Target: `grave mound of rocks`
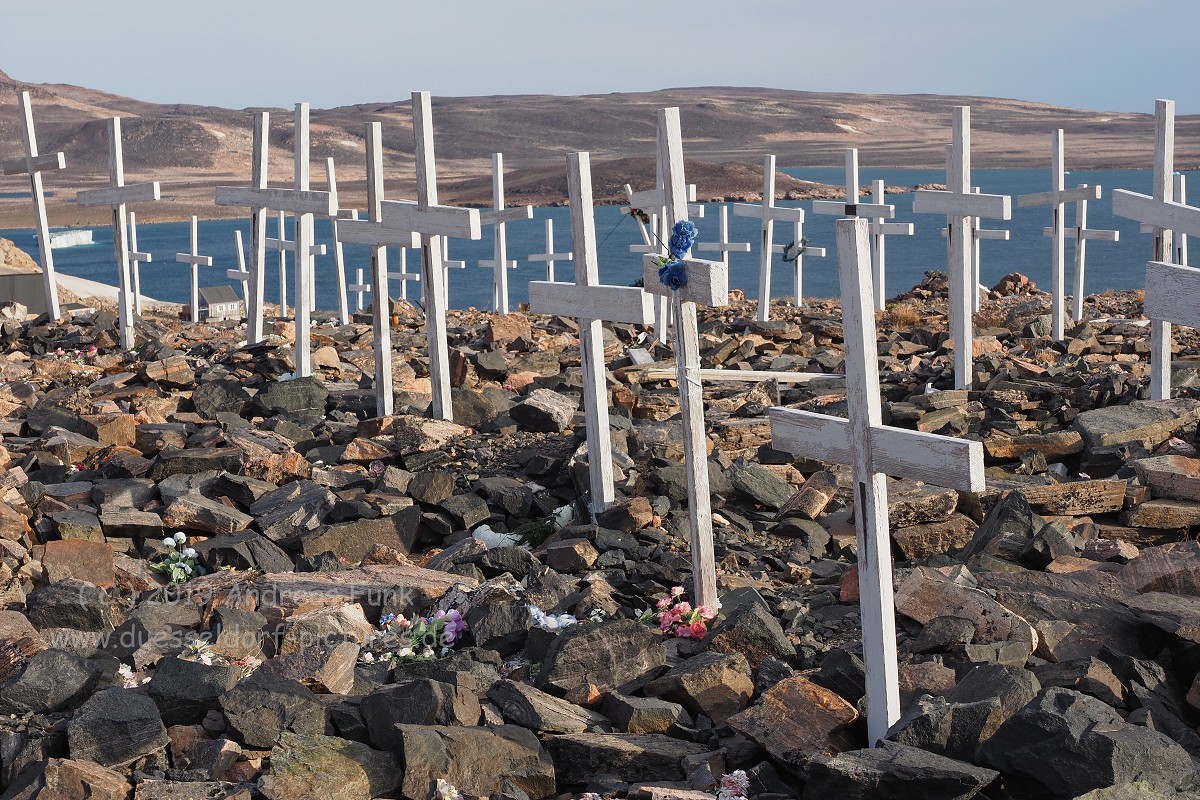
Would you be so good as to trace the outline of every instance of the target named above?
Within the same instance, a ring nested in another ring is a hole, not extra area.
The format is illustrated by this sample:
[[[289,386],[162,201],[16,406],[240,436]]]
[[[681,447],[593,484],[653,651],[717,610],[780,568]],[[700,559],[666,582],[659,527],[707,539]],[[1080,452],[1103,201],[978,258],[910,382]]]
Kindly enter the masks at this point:
[[[919,322],[880,313],[878,348],[885,424],[983,442],[988,488],[979,494],[888,480],[902,714],[878,748],[867,742],[856,542],[849,468],[774,450],[764,408],[778,406],[845,414],[841,314],[836,301],[773,309],[773,321],[755,323],[753,303],[701,310],[699,328],[704,368],[821,374],[809,383],[712,381],[704,386],[720,608],[714,619],[689,606],[687,627],[670,619],[692,595],[687,474],[671,357],[641,326],[605,325],[617,505],[591,520],[586,510],[588,471],[576,323],[556,317],[451,312],[454,423],[429,418],[428,358],[420,318],[398,307],[393,337],[396,414],[375,419],[370,318],[314,329],[315,378],[294,379],[290,328],[278,322],[265,343],[247,348],[237,325],[187,325],[153,313],[138,321],[138,349],[122,354],[107,312],[54,325],[9,303],[0,315],[0,798],[339,798],[489,797],[539,800],[563,795],[695,800],[721,792],[753,798],[1146,798],[1195,796],[1200,749],[1200,485],[1200,341],[1191,330],[1177,331],[1172,400],[1146,400],[1148,329],[1133,294],[1093,296],[1063,342],[1049,340],[1048,305],[1025,278],[1006,276],[981,309],[973,391],[954,391],[943,292],[933,278],[897,300],[922,304]]]

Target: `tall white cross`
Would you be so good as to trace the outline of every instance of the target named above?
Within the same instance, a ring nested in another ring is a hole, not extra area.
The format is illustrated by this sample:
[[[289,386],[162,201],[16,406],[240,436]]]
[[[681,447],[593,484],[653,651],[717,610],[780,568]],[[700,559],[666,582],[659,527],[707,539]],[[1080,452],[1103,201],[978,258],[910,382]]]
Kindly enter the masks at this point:
[[[279,317],[284,319],[288,318],[288,297],[286,252],[295,250],[295,242],[287,238],[286,229],[286,216],[284,211],[277,211],[277,237],[266,237],[264,240],[266,247],[277,250],[279,290]]]
[[[974,290],[970,294],[971,309],[972,313],[978,312],[981,306],[981,293],[985,288],[981,282],[981,241],[986,240],[995,240],[1008,241],[1011,237],[1011,231],[1003,229],[988,229],[981,227],[981,221],[980,217],[973,217],[971,224],[971,233],[972,237],[971,252],[972,273]],[[940,229],[940,236],[947,241],[947,258],[949,263],[953,256],[952,246],[950,241],[949,226]],[[972,193],[981,194],[981,188],[976,186],[971,189]],[[949,170],[949,148],[947,148],[947,162]]]
[[[643,280],[645,292],[670,298],[673,314],[673,348],[676,358],[684,441],[685,466],[688,476],[688,494],[694,586],[697,603],[715,608],[719,606],[716,584],[705,426],[696,313],[696,305],[723,306],[728,305],[728,277],[723,263],[683,257],[687,281],[681,288],[671,289],[660,281],[658,257],[647,253],[643,258]],[[682,141],[678,107],[658,111],[658,123],[663,135],[665,206],[669,231],[679,221],[688,219]]]
[[[874,296],[876,310],[884,311],[886,303],[886,236],[891,235],[904,235],[911,236],[915,233],[913,223],[888,222],[882,217],[873,217],[869,230],[871,236]],[[886,197],[885,183],[883,179],[878,179],[873,182],[873,200],[875,205],[883,205]]]
[[[1153,197],[1117,188],[1112,195],[1113,214],[1153,226],[1151,261],[1147,268],[1147,285],[1144,306],[1150,320],[1151,342],[1151,365],[1150,386],[1152,399],[1169,399],[1171,390],[1171,324],[1173,318],[1184,317],[1185,313],[1172,313],[1172,306],[1166,305],[1172,298],[1164,296],[1161,304],[1151,301],[1152,272],[1158,282],[1161,276],[1173,276],[1182,281],[1189,272],[1163,269],[1174,255],[1173,232],[1200,236],[1200,218],[1196,209],[1174,201],[1174,100],[1158,99],[1155,110],[1155,160],[1153,174]],[[1172,295],[1170,279],[1161,279],[1164,295]],[[1195,298],[1176,293],[1175,297],[1194,302]],[[1193,325],[1189,315],[1181,324]]]
[[[868,742],[874,747],[900,715],[891,555],[886,480],[887,475],[919,480],[964,491],[979,492],[985,488],[982,443],[882,425],[873,298],[870,276],[869,222],[864,219],[844,219],[836,222],[845,352],[848,419],[792,409],[769,408],[773,448],[800,456],[851,466],[854,483],[853,498],[859,560],[859,584],[866,677]]]
[[[481,224],[493,226],[493,259],[479,261],[479,267],[493,268],[493,309],[500,314],[509,314],[508,280],[507,269],[516,269],[518,262],[507,258],[506,225],[509,222],[534,218],[532,205],[506,207],[504,192],[503,153],[494,153],[492,157],[493,163],[493,210],[480,213]]]
[[[25,157],[3,163],[3,175],[28,174],[34,208],[35,226],[39,244],[39,259],[41,263],[48,316],[50,320],[58,320],[61,315],[49,230],[41,171],[65,169],[65,155],[61,152],[39,155],[29,92],[23,91],[18,93],[18,104]]]
[[[761,204],[751,204],[735,203],[732,207],[735,216],[759,218],[761,225],[758,320],[765,321],[770,318],[771,281],[771,264],[774,240],[774,225],[776,221],[803,224],[805,217],[804,209],[775,207],[775,155],[765,155],[764,160],[764,178],[763,199]]]
[[[136,202],[160,200],[160,185],[157,181],[149,183],[125,185],[120,117],[113,117],[108,122],[109,150],[109,187],[79,191],[76,202],[83,206],[106,205],[111,207],[114,236],[114,249],[119,279],[118,310],[119,336],[121,347],[127,351],[134,347],[134,310],[126,204]]]
[[[548,217],[545,221],[546,241],[546,252],[538,254],[530,254],[527,259],[532,262],[545,262],[548,282],[555,282],[554,266],[556,261],[573,260],[573,251],[562,253],[555,253],[553,219]]]
[[[248,280],[243,282],[244,289],[243,296],[247,320],[247,343],[252,346],[264,340],[265,254],[266,248],[266,223],[269,210],[260,193],[248,197],[251,225],[250,244],[251,254]],[[268,189],[269,112],[259,112],[254,115],[252,153],[251,188],[263,191]],[[216,205],[227,205],[218,191],[216,199]],[[281,291],[281,305],[286,295]],[[280,237],[283,229],[281,220],[280,227]],[[243,265],[242,271],[247,271]]]
[[[250,282],[254,276],[247,269],[242,232],[241,230],[235,230],[236,255],[238,268],[226,270],[226,275],[228,279],[240,281],[243,303],[248,310],[249,305]]]
[[[390,271],[386,274],[389,280],[398,280],[400,283],[400,295],[401,299],[407,300],[407,285],[409,281],[418,282],[422,279],[420,272],[409,272],[407,262],[408,247],[401,246],[397,248],[398,252],[398,266],[396,271]],[[465,262],[454,262],[462,265],[465,269]],[[448,263],[444,261],[443,264]]]
[[[414,231],[386,229],[383,224],[382,211],[384,196],[383,153],[380,122],[371,122],[366,125],[367,191],[368,220],[345,220],[337,229],[339,241],[368,245],[371,249],[371,285],[358,284],[351,289],[358,291],[370,291],[372,295],[375,371],[376,407],[378,417],[390,416],[393,412],[392,352],[386,248],[392,246],[409,247],[419,246],[419,238]]]
[[[1077,203],[1077,221],[1081,216],[1086,224],[1086,202],[1101,198],[1101,187],[1082,185],[1069,190],[1065,188],[1064,131],[1057,128],[1052,134],[1051,176],[1052,186],[1050,191],[1017,196],[1018,207],[1050,206],[1052,213],[1051,225],[1048,231],[1052,239],[1052,336],[1057,341],[1064,337],[1065,293],[1065,245],[1066,241],[1065,204],[1072,202]],[[1076,321],[1082,316],[1083,284],[1083,265],[1081,259],[1083,236],[1082,226],[1077,224],[1075,231],[1076,249],[1074,305],[1076,312],[1073,317]]]
[[[313,215],[332,216],[337,212],[337,198],[333,193],[310,190],[311,166],[309,158],[309,103],[297,103],[295,111],[294,185],[291,189],[255,187],[216,187],[216,199],[218,205],[237,205],[293,213],[295,217],[294,250],[296,254],[295,269],[295,354],[296,376],[303,377],[312,376],[310,297],[312,291]],[[283,238],[282,225],[279,238]]]
[[[195,323],[199,322],[199,291],[198,270],[199,266],[213,266],[213,257],[199,255],[198,248],[198,220],[194,214],[191,218],[190,231],[190,253],[176,253],[176,262],[190,264],[191,280],[190,311],[190,322]]]
[[[719,207],[718,220],[718,240],[714,242],[697,242],[694,249],[698,252],[717,252],[722,263],[728,271],[729,265],[729,252],[750,252],[752,245],[748,242],[729,242],[728,225],[728,206],[723,204]]]
[[[1067,232],[1074,238],[1074,254],[1072,320],[1079,321],[1083,318],[1086,252],[1086,245],[1089,240],[1110,241],[1114,242],[1119,241],[1120,232],[1116,230],[1088,228],[1088,197],[1080,197],[1075,203],[1075,226]],[[1095,186],[1095,199],[1101,198],[1101,186]],[[1053,228],[1043,228],[1043,234],[1049,236],[1053,236]],[[1078,188],[1083,189],[1089,188],[1087,184],[1083,184]]]
[[[338,310],[340,324],[345,325],[349,323],[349,312],[345,264],[343,247],[337,236],[339,220],[352,220],[358,218],[357,211],[352,209],[339,209],[330,219],[333,244],[333,252],[335,267],[335,282],[337,289]],[[337,185],[334,159],[328,156],[326,163],[327,186],[330,193],[337,197]]]
[[[957,106],[953,120],[953,138],[946,191],[918,190],[914,198],[913,211],[919,213],[946,214],[951,253],[948,269],[950,317],[950,333],[955,345],[955,388],[969,388],[973,381],[973,351],[972,310],[975,304],[971,295],[978,295],[978,283],[973,264],[974,218],[990,218],[1009,219],[1011,215],[1010,196],[972,193],[971,185],[970,107]]]
[[[578,317],[581,364],[583,375],[590,483],[590,506],[594,516],[614,504],[612,448],[609,425],[609,401],[606,376],[602,321],[648,324],[653,320],[652,297],[639,288],[599,285],[599,276],[589,153],[571,153],[567,157],[575,273],[575,283],[533,282],[529,284],[529,308],[536,313]]]
[[[139,251],[137,229],[136,212],[128,211],[128,221],[129,253],[134,299],[134,313],[139,316],[142,314],[142,296],[140,290],[140,266],[141,262],[152,263],[152,253]]]
[[[787,244],[773,244],[770,251],[775,254],[780,254],[785,263],[791,263],[793,268],[793,280],[794,288],[793,295],[795,307],[803,305],[803,260],[804,256],[826,257],[826,249],[806,245],[802,221],[794,221],[793,226],[793,240]]]

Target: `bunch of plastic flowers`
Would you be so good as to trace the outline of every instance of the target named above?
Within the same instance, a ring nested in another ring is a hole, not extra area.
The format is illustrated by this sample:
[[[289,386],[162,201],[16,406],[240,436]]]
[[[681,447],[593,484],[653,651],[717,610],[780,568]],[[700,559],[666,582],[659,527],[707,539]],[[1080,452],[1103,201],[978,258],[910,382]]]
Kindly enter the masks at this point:
[[[384,634],[399,638],[395,650],[389,654],[395,663],[408,663],[435,659],[447,655],[460,640],[466,629],[466,623],[459,611],[452,609],[448,611],[439,611],[428,617],[415,616],[411,619],[390,614],[380,617],[380,627]]]
[[[748,775],[743,769],[723,775],[720,782],[717,796],[718,800],[745,800],[749,787]]]
[[[199,553],[193,548],[183,546],[186,542],[186,534],[177,531],[173,536],[164,538],[161,543],[168,548],[167,556],[163,561],[153,564],[151,568],[166,575],[171,583],[176,584],[185,582],[196,576],[204,573],[203,569],[196,560]]]
[[[568,614],[547,614],[535,605],[530,605],[529,608],[532,620],[534,626],[548,630],[557,630],[578,624],[579,620],[575,616]]]
[[[684,598],[684,588],[676,585],[672,590],[670,595],[657,601],[655,610],[647,609],[639,614],[638,620],[651,625],[656,617],[660,631],[667,637],[702,639],[708,632],[708,622],[715,618],[716,612],[707,606],[693,607],[691,603]]]
[[[661,283],[674,291],[687,285],[687,272],[683,260],[692,247],[698,235],[697,227],[689,220],[679,220],[673,227],[667,245],[669,256],[660,257],[657,261],[659,267],[658,276]]]

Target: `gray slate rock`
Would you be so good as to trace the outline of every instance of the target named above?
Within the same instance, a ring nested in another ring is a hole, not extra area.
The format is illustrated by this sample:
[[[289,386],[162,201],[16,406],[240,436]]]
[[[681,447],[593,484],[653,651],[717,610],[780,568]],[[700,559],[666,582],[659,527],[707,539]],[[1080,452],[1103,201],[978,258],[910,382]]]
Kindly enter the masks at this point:
[[[541,690],[563,695],[572,702],[586,700],[593,685],[600,692],[623,689],[660,670],[666,663],[666,653],[659,632],[631,620],[619,620],[599,624],[573,626],[555,640],[545,658],[535,686]]]
[[[42,713],[75,707],[86,699],[100,678],[102,670],[99,665],[78,656],[57,649],[47,649],[34,654],[25,665],[21,674],[0,688],[0,713],[7,714]]]
[[[69,752],[74,759],[92,761],[108,767],[123,766],[164,747],[170,742],[155,702],[147,696],[131,690],[113,688],[96,693],[76,711],[68,726]]]
[[[283,731],[311,735],[323,735],[326,731],[326,708],[309,689],[299,683],[259,671],[239,683],[220,697],[219,703],[231,729],[246,745],[256,748],[269,748],[275,745]]]
[[[240,677],[240,669],[232,666],[210,665],[178,658],[167,658],[158,662],[147,688],[148,693],[158,707],[165,725],[182,725],[199,724],[209,711],[219,710],[221,696],[235,685]]]
[[[115,629],[115,610],[110,599],[104,590],[92,584],[74,579],[68,579],[39,587],[30,592],[26,600],[29,620],[37,629],[54,628],[73,628],[77,630],[106,632]]]
[[[478,723],[482,712],[479,702],[472,691],[439,681],[426,679],[414,679],[375,690],[364,699],[361,708],[363,719],[370,733],[372,743],[380,749],[395,750],[401,747],[400,725],[415,725],[472,726]]]
[[[876,748],[843,752],[831,757],[818,757],[809,763],[809,778],[805,786],[804,800],[825,800],[832,797],[841,800],[866,800],[870,798],[887,798],[891,800],[970,800],[997,778],[998,772],[893,742],[884,741]]]
[[[528,431],[538,432],[559,433],[569,428],[579,404],[578,400],[547,389],[535,389],[522,402],[512,407],[509,412],[511,418]]]

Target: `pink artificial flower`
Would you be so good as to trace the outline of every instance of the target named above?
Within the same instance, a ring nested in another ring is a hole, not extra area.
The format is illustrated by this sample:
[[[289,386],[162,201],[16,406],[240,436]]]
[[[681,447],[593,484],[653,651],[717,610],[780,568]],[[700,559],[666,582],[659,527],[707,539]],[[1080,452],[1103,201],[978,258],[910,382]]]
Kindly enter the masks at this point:
[[[660,630],[665,633],[675,624],[675,620],[672,620],[669,616],[665,615],[660,618]]]
[[[656,606],[659,610],[663,610],[667,608],[672,602],[671,598],[662,598],[657,602]]]
[[[679,603],[676,608],[682,614],[687,614],[692,611],[692,607],[690,603],[685,601]]]
[[[710,606],[702,605],[695,609],[702,619],[709,620],[715,618],[716,612]]]
[[[672,596],[677,597],[684,595],[684,588],[681,586],[677,586],[672,588],[671,593]]]
[[[707,632],[707,627],[703,621],[698,621],[691,623],[690,628],[691,636],[696,639],[703,639]]]
[[[681,625],[676,628],[674,633],[677,638],[692,638],[691,628],[685,625]]]

